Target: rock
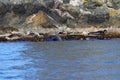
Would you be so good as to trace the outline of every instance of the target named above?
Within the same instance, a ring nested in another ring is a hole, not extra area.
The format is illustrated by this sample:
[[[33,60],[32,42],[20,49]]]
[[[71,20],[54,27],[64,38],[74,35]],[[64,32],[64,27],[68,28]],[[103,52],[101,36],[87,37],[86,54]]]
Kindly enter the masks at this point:
[[[113,5],[115,9],[120,9],[120,0],[112,0]]]
[[[27,34],[29,36],[40,36],[39,33],[31,31],[28,31]]]
[[[6,34],[1,34],[0,37],[0,41],[16,41],[21,39],[22,34],[14,33],[15,34],[11,33],[4,33]]]
[[[88,15],[88,21],[86,22],[91,23],[100,24],[109,20],[110,16],[109,17],[109,12],[103,7],[98,7],[100,8],[96,8],[93,12],[94,12],[94,14]]]
[[[43,37],[33,36],[23,35],[20,40],[27,41],[35,41],[35,42],[39,41],[43,41]]]
[[[15,4],[12,9],[13,12],[18,15],[24,15],[26,12],[24,5],[25,4]]]
[[[8,5],[6,2],[6,4],[2,2],[0,2],[0,17],[4,16],[5,14],[11,10],[11,4],[9,3]]]
[[[70,3],[69,4],[73,6],[78,6],[83,5],[84,1],[82,0],[70,0]]]
[[[29,16],[36,13],[41,9],[41,5],[39,4],[27,3],[22,4],[24,5],[25,11],[25,15],[28,16]]]
[[[52,41],[62,41],[62,38],[61,37],[56,35],[57,36],[53,36],[52,39],[51,37]]]
[[[46,7],[51,8],[53,8],[55,2],[53,1],[55,0],[44,0],[43,3],[44,3]]]
[[[33,15],[27,17],[26,19],[26,23],[29,24],[30,24],[31,22],[32,26],[37,26],[41,24],[48,22],[47,21],[45,14],[43,11],[39,11],[37,14],[33,14]]]
[[[89,9],[96,9],[96,7],[99,7],[103,5],[101,4],[100,0],[90,0],[92,1],[88,1],[87,5],[84,6],[87,7]]]
[[[66,4],[70,3],[70,0],[63,0],[63,3]]]
[[[117,16],[115,15],[120,15],[120,10],[110,9],[109,13],[110,15],[110,17]]]
[[[84,9],[80,9],[80,13],[84,15],[88,15],[92,14],[92,12],[83,10]]]
[[[89,36],[88,35],[89,32],[87,31],[83,31],[81,34],[81,35],[85,36]]]
[[[0,2],[0,25],[6,25],[4,24],[6,20],[5,21],[4,17],[6,13],[11,11],[11,4],[9,3],[10,4],[6,4],[2,2]]]
[[[8,40],[6,41],[16,41],[21,39],[20,35],[15,34],[17,35],[14,34],[12,34],[9,36],[4,37]]]
[[[6,33],[4,34],[0,34],[0,37],[4,37],[12,35],[10,33]]]
[[[57,33],[61,32],[62,36],[65,35],[66,39],[73,38],[81,39],[79,38],[81,37],[73,33],[77,30],[74,31],[74,29],[79,28],[78,30],[81,30],[81,32],[83,32],[83,35],[81,35],[86,37],[86,36],[88,33],[88,31],[86,35],[86,31],[82,30],[81,29],[81,28],[85,28],[91,26],[98,27],[99,25],[99,28],[104,27],[109,27],[111,26],[116,27],[120,27],[119,23],[120,19],[120,15],[119,2],[118,0],[78,0],[72,0],[66,1],[66,4],[64,4],[65,0],[59,0],[64,2],[62,3],[61,1],[59,4],[58,0],[46,0],[42,1],[45,2],[45,5],[41,4],[37,2],[28,3],[12,4],[6,4],[0,3],[0,25],[7,26],[16,26],[18,28],[23,29],[23,32],[30,31],[38,31],[36,32],[30,32],[27,34],[19,33],[22,34],[23,36],[23,38],[21,39],[29,40],[40,41],[45,32],[46,33],[50,36],[53,35],[51,36],[60,35]],[[15,32],[19,31],[18,30],[5,28],[0,27],[0,34],[10,33],[13,36],[8,38],[12,38],[16,39],[17,37],[14,35],[12,34],[19,34]],[[38,32],[43,33],[43,35],[39,35],[39,33]],[[64,26],[68,27],[70,28],[64,28]],[[71,35],[72,33],[72,37],[67,35]],[[4,38],[3,35],[2,38]],[[36,0],[32,0],[34,1]]]
[[[62,18],[55,10],[53,10],[49,13],[46,14],[49,16],[50,16],[53,22],[54,23],[61,24],[65,24],[67,20],[66,18]],[[49,19],[50,19],[50,18],[49,17]]]
[[[120,27],[120,15],[117,15],[110,17],[109,24],[114,27],[116,27],[114,28]]]
[[[16,32],[20,31],[16,28],[12,27],[8,27],[0,26],[0,31],[1,33],[0,34],[9,33],[14,31],[18,31]]]
[[[34,28],[41,26],[41,27],[46,28],[56,28],[56,26],[60,23],[58,22],[62,22],[58,20],[60,19],[59,18],[62,20],[62,18],[60,18],[61,17],[53,12],[48,14],[44,13],[46,12],[40,11],[36,14],[34,14],[32,15],[27,17],[26,20],[26,24],[29,25],[34,26]],[[54,17],[53,18],[53,16],[54,16]],[[57,20],[57,21],[56,22],[56,20]]]

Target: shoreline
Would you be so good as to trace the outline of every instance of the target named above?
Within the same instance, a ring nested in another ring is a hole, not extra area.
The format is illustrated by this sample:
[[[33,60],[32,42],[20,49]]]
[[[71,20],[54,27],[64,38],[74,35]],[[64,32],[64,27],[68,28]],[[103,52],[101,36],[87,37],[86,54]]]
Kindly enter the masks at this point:
[[[52,41],[62,41],[77,40],[100,40],[109,39],[116,38],[120,38],[120,31],[119,33],[120,28],[96,28],[92,27],[90,28],[66,28],[60,29],[54,28],[48,29],[50,28],[44,28],[40,30],[38,29],[31,29],[32,31],[29,30],[25,31],[20,30],[16,31],[12,31],[4,34],[0,34],[0,42],[11,41],[32,41],[37,42]],[[103,31],[106,30],[106,32]]]
[[[86,5],[82,3],[81,6],[74,6],[70,4],[67,4],[59,2],[60,1],[55,2],[51,2],[51,1],[40,3],[32,2],[16,4],[12,3],[2,3],[5,1],[1,2],[0,3],[0,7],[1,11],[0,12],[0,41],[55,41],[74,40],[82,40],[99,39],[101,40],[115,38],[120,38],[120,22],[119,24],[120,18],[120,9],[115,7],[114,1],[107,1],[112,3],[111,8],[110,7],[106,2],[100,5],[99,6],[99,2],[95,2],[91,1]]]

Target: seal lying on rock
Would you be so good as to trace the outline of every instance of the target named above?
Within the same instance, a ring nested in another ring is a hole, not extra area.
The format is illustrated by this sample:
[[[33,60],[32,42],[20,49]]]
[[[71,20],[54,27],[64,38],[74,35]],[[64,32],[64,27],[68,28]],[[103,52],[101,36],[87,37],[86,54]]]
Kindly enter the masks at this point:
[[[108,31],[106,30],[104,30],[102,31],[91,32],[87,34],[89,35],[103,35]]]
[[[104,39],[104,36],[107,31],[108,30],[104,30],[102,31],[90,32],[89,31],[88,36],[95,37],[99,39]]]

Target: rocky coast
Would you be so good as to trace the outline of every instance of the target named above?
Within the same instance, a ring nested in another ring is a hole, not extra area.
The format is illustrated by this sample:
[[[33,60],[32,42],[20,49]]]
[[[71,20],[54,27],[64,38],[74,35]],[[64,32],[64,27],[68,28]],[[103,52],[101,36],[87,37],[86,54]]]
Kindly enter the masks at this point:
[[[119,5],[120,1],[119,0],[115,0],[119,2],[117,2],[108,0],[108,2],[104,2],[97,0],[90,0],[92,1],[83,0],[83,2],[76,5],[72,5],[71,3],[66,3],[54,0],[55,1],[51,0],[49,2],[45,1],[43,3],[35,2],[37,1],[32,2],[22,3],[17,4],[11,3],[6,3],[0,2],[0,41],[56,41],[75,40],[79,40],[102,39],[120,38],[120,9]]]

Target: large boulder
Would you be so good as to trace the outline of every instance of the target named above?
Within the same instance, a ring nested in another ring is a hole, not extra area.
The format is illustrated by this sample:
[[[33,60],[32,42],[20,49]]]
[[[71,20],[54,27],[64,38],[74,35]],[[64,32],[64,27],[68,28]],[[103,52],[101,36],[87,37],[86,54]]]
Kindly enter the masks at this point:
[[[53,28],[57,27],[54,25],[57,23],[53,22],[55,21],[54,18],[51,17],[44,12],[43,11],[39,11],[38,13],[31,15],[27,17],[25,23],[29,26],[33,26],[35,28],[41,27],[46,28],[50,28],[55,27]]]
[[[26,23],[29,24],[31,23],[33,26],[38,26],[39,25],[47,22],[47,20],[44,12],[40,11],[36,14],[31,15],[26,18]]]
[[[88,21],[86,22],[91,23],[99,24],[109,20],[110,16],[109,17],[109,13],[107,9],[103,7],[98,7],[98,8],[94,10],[94,13],[88,16]]]

